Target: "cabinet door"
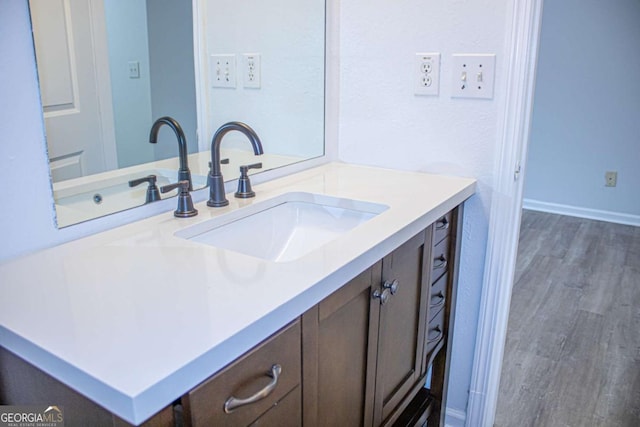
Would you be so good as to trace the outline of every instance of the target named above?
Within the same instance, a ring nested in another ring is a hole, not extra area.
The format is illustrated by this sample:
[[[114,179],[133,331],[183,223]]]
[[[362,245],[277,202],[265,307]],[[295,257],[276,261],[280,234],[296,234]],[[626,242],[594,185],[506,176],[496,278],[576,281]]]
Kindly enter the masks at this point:
[[[372,422],[379,304],[371,304],[372,284],[378,284],[381,265],[378,263],[355,278],[311,309],[303,317],[303,388],[304,426],[371,426]]]
[[[412,238],[382,260],[382,284],[379,292],[387,293],[388,298],[381,302],[380,313],[374,413],[374,425],[380,425],[389,421],[391,415],[397,415],[403,408],[399,407],[405,398],[414,390],[417,383],[423,379],[423,369],[422,357],[427,317],[429,283],[428,279],[431,227]]]

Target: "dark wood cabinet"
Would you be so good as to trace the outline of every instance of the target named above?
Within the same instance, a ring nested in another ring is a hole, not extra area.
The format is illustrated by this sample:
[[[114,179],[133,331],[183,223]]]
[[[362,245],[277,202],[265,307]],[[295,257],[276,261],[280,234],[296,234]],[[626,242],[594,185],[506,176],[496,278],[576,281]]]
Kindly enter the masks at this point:
[[[376,349],[380,304],[372,304],[372,296],[375,284],[381,273],[381,262],[378,262],[321,302],[303,315],[303,401],[304,409],[303,418],[305,426],[357,426],[372,425],[373,415],[373,393],[375,381]]]
[[[132,425],[116,416],[66,385],[0,346],[0,405],[39,405],[43,404],[48,405],[50,401],[62,407],[64,411],[64,422],[65,426],[118,427],[131,427]],[[174,406],[170,404],[140,425],[144,427],[174,427],[180,423],[179,416],[174,410]]]
[[[419,425],[429,418],[435,424],[440,423],[440,407],[446,394],[445,385],[448,360],[448,332],[452,326],[452,306],[456,268],[456,236],[459,214],[456,209],[413,237],[303,315],[303,426],[364,426]],[[424,389],[429,369],[432,375],[431,389]]]
[[[429,282],[428,319],[424,346],[422,371],[431,375],[426,388],[422,388],[416,393],[395,422],[393,426],[422,426],[427,420],[429,426],[444,426],[444,413],[451,356],[451,332],[454,326],[458,268],[460,245],[462,214],[462,206],[459,206],[435,222],[432,226],[430,273]]]
[[[429,258],[431,235],[431,227],[412,238],[382,260],[382,276],[374,286],[379,286],[379,292],[389,291],[390,296],[386,303],[380,303],[380,313],[377,352],[374,413],[373,426],[388,424],[402,407],[403,402],[416,386],[422,386],[424,374],[422,361],[427,317],[429,282]],[[371,303],[377,304],[375,297]]]
[[[404,243],[272,336],[196,387],[142,425],[149,426],[285,426],[326,427],[421,426],[428,420],[430,425],[442,425],[451,350],[449,333],[453,330],[462,210],[458,207]],[[0,403],[15,404],[28,402],[34,390],[38,390],[44,400],[55,397],[73,418],[92,425],[129,425],[121,420],[0,347]],[[429,372],[431,380],[426,389],[425,384]]]

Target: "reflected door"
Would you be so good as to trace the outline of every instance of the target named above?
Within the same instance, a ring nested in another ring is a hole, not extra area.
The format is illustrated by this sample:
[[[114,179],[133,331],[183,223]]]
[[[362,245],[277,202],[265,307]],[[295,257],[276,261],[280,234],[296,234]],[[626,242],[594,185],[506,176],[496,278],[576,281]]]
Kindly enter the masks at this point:
[[[48,149],[52,178],[54,182],[105,171],[117,166],[108,62],[108,57],[103,0],[30,0],[30,5]]]

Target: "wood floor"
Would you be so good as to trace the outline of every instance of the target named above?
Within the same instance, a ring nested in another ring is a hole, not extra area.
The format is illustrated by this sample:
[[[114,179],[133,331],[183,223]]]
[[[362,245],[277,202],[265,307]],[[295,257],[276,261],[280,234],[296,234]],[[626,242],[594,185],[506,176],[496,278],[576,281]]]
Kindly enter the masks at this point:
[[[524,210],[520,242],[495,424],[500,427],[523,426],[607,426],[640,427],[640,228]]]

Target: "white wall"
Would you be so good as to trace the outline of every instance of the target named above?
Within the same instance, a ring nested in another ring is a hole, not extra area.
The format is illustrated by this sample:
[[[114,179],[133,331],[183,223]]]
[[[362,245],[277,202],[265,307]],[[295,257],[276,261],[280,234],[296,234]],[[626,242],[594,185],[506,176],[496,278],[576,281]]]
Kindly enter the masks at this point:
[[[499,115],[499,104],[504,96],[503,66],[504,62],[503,41],[506,31],[507,1],[466,1],[428,2],[413,0],[401,2],[353,0],[341,3],[340,45],[341,67],[340,93],[339,152],[340,160],[392,168],[476,177],[479,181],[479,191],[466,205],[455,335],[448,407],[464,418],[468,396],[483,272]],[[493,100],[451,99],[450,94],[452,53],[497,53],[496,93]],[[413,94],[413,62],[415,52],[438,52],[442,53],[440,97],[420,97]]]
[[[0,165],[0,181],[3,185],[2,204],[0,211],[0,259],[35,248],[46,246],[52,239],[55,228],[53,216],[53,202],[44,137],[44,126],[40,103],[40,96],[36,82],[37,78],[27,1],[0,0],[0,100]]]
[[[154,148],[148,141],[148,134],[151,122],[151,93],[149,51],[146,4],[146,0],[108,0],[104,1],[109,52],[109,58],[117,151],[119,167],[126,167],[154,160]],[[140,78],[134,79],[129,78],[128,65],[129,61],[139,61]]]
[[[198,144],[196,136],[197,120],[195,85],[193,30],[192,19],[192,2],[171,0],[146,0],[150,68],[152,121],[164,116],[171,116],[179,122],[185,134],[189,153],[198,152]],[[159,160],[177,156],[178,150],[176,135],[166,126],[158,135],[158,141],[154,148],[154,159]]]
[[[527,203],[534,201],[554,205],[569,205],[577,211],[591,210],[604,211],[634,216],[640,225],[640,167],[640,33],[640,3],[636,0],[615,0],[604,2],[597,0],[545,0],[532,129],[525,189]],[[605,188],[604,171],[618,171],[618,183],[616,188]]]

